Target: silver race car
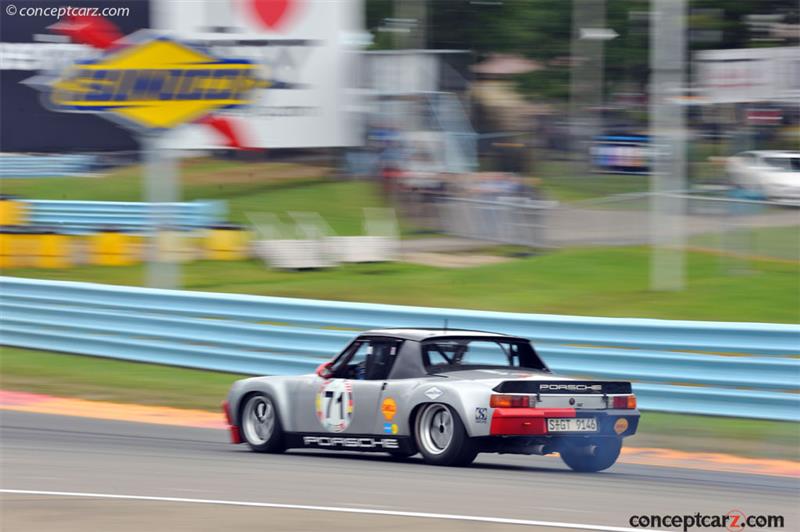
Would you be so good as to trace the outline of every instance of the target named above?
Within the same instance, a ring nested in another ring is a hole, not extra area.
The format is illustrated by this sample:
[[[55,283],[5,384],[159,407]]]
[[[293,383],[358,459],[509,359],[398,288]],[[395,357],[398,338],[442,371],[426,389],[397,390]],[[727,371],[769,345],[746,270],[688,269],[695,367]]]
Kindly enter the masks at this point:
[[[361,333],[334,359],[319,366],[315,374],[296,376],[268,376],[235,381],[223,406],[233,443],[246,442],[254,451],[276,453],[291,448],[317,448],[341,450],[386,452],[400,458],[420,453],[426,463],[440,465],[467,465],[481,452],[540,454],[559,453],[566,464],[575,471],[600,471],[614,464],[620,452],[622,439],[635,433],[640,418],[630,383],[577,380],[552,374],[526,338],[472,331],[416,329],[382,329]]]

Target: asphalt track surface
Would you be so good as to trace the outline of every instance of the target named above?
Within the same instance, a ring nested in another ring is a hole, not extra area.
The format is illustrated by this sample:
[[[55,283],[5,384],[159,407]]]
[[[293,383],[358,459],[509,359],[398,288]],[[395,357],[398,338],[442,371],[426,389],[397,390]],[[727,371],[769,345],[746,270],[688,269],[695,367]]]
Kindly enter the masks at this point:
[[[570,471],[556,458],[482,454],[471,468],[426,467],[417,457],[400,462],[379,454],[294,451],[281,455],[261,455],[227,443],[225,431],[3,411],[0,415],[0,488],[0,527],[3,531],[144,530],[445,530],[556,530],[565,529],[540,523],[512,524],[501,519],[580,524],[628,528],[631,515],[670,514],[724,514],[735,508],[747,514],[783,514],[786,530],[800,530],[800,479],[621,464],[600,474],[578,474]],[[122,499],[54,494],[8,493],[15,490],[144,496],[152,499]],[[487,521],[446,518],[436,515],[401,515],[405,512],[500,518]],[[243,507],[239,502],[268,504]],[[376,513],[351,513],[352,509]]]

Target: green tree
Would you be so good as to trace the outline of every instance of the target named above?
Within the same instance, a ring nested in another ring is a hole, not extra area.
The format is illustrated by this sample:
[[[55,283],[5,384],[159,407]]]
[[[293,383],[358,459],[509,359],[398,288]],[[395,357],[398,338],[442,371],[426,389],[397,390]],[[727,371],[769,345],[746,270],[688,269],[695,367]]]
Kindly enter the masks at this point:
[[[553,61],[558,58],[569,58],[571,42],[573,1],[567,0],[427,0],[426,32],[427,47],[434,49],[464,49],[473,51],[476,62],[488,54],[499,52],[519,54],[546,64],[546,70],[520,76],[519,85],[521,90],[532,97],[554,99],[566,98],[568,90],[568,61]],[[606,43],[605,65],[608,90],[620,84],[646,86],[649,69],[649,0],[606,0],[606,26],[617,32],[618,37]],[[798,0],[688,0],[690,10],[688,22],[690,30],[718,30],[720,39],[689,41],[690,52],[707,48],[733,48],[765,45],[754,37],[745,17],[752,14],[781,14],[798,23]],[[392,17],[395,3],[422,0],[366,0],[366,25],[376,35],[375,48],[388,48],[393,44],[387,34],[375,32],[387,18]],[[774,46],[783,43],[765,43]]]

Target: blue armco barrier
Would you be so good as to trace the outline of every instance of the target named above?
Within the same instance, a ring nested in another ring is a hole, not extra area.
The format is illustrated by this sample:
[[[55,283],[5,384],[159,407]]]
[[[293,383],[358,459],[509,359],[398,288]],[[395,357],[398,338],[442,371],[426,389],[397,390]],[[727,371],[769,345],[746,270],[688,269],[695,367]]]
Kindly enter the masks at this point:
[[[204,227],[225,221],[226,206],[224,201],[197,201],[178,203],[155,204],[140,202],[72,201],[52,200],[23,200],[27,207],[28,224],[54,227],[66,232],[82,233],[94,232],[110,226],[127,231],[147,233],[152,230],[153,219],[151,213],[156,208],[165,209],[170,219],[170,225],[182,227]]]
[[[357,331],[378,327],[441,327],[446,319],[450,327],[506,332],[530,338],[553,370],[575,376],[633,380],[642,409],[796,421],[800,420],[800,327],[791,325],[599,318],[428,308],[135,288],[95,284],[0,277],[1,344],[248,374],[293,374],[312,371],[317,364],[338,352]]]
[[[89,154],[65,154],[61,155],[0,155],[0,178],[30,178],[78,175],[85,175],[91,172],[97,163],[99,157]]]

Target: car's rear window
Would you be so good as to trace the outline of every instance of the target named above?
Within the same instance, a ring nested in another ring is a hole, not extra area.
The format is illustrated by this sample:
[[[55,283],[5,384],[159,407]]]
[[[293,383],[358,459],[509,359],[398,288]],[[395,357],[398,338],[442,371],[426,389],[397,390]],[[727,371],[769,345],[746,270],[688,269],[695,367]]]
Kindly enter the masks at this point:
[[[547,368],[528,341],[523,340],[488,338],[458,338],[454,337],[428,340],[422,342],[423,363],[429,373],[434,373],[470,369],[495,368],[521,368],[543,370]]]

